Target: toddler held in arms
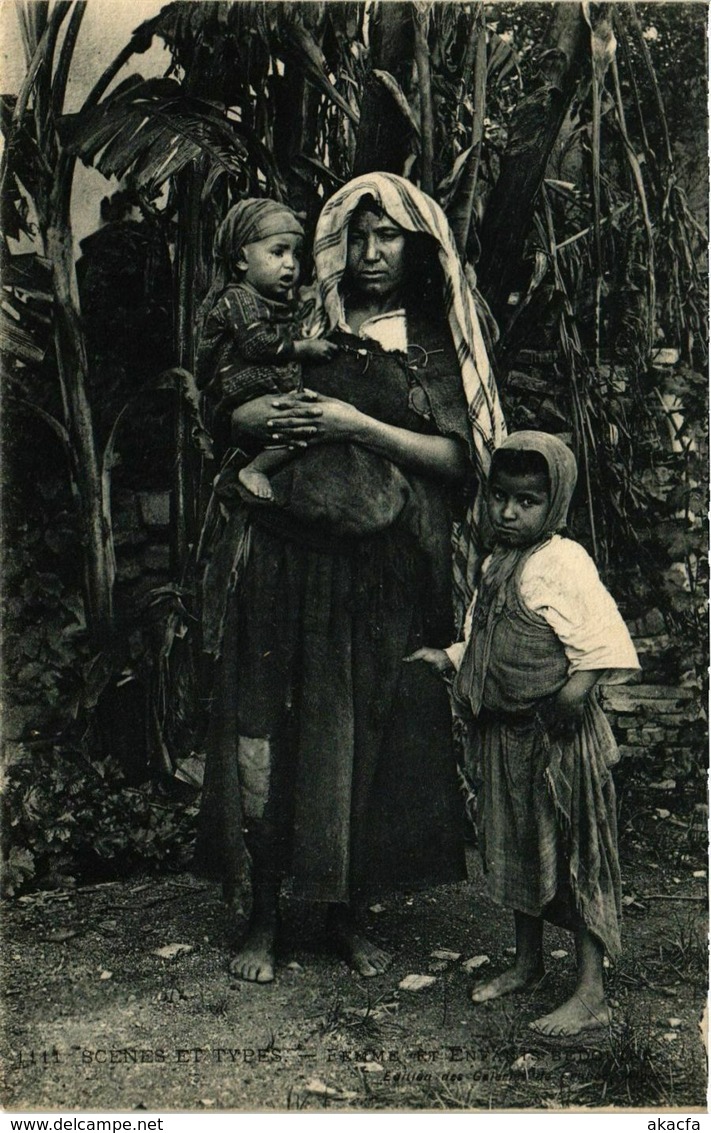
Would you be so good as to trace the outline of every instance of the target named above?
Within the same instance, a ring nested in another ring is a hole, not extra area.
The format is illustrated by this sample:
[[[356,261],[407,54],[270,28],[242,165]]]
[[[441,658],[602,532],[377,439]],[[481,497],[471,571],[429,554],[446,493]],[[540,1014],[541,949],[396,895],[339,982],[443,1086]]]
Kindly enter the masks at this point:
[[[324,339],[301,339],[293,294],[298,282],[304,232],[299,220],[289,207],[268,199],[248,198],[232,207],[217,231],[214,248],[214,281],[203,309],[207,312],[200,340],[197,376],[206,371],[214,375],[206,388],[217,418],[264,394],[298,392],[303,389],[301,361],[319,362],[333,357],[338,347]],[[267,447],[237,472],[242,488],[257,499],[270,500],[274,497],[268,474],[292,456],[290,447],[279,445]]]

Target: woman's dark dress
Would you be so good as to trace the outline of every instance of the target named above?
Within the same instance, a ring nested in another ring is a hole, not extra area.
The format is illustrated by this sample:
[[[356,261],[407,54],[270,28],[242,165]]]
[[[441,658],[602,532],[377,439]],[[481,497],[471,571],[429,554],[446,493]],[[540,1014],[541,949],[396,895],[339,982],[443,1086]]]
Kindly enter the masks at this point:
[[[402,658],[424,643],[448,645],[453,633],[450,590],[452,497],[462,493],[434,478],[407,473],[353,444],[314,446],[271,478],[280,507],[252,509],[250,554],[228,604],[209,744],[203,826],[229,895],[245,876],[236,752],[238,736],[270,738],[271,788],[262,819],[248,824],[252,847],[261,839],[278,851],[278,867],[294,874],[296,894],[315,900],[341,901],[394,886],[459,880],[464,876],[460,812],[446,687],[425,666],[404,664]],[[431,351],[415,372],[375,347],[367,359],[350,352],[306,375],[306,386],[351,402],[373,418],[414,431],[456,436],[471,444],[457,361],[446,331],[409,320],[409,338]],[[362,348],[363,340],[343,338],[343,344]]]

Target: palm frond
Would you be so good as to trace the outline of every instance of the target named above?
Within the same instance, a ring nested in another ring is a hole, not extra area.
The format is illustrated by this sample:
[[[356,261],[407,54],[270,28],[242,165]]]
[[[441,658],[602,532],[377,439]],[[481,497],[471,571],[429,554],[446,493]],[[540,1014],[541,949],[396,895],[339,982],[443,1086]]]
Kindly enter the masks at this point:
[[[348,102],[343,98],[329,78],[325,55],[310,32],[298,18],[287,22],[284,29],[286,41],[290,43],[293,53],[297,61],[303,68],[308,79],[351,120],[356,127],[359,123],[359,116]]]
[[[242,177],[248,162],[248,150],[237,131],[216,104],[185,95],[179,83],[171,79],[143,79],[133,75],[97,106],[76,115],[65,116],[61,122],[61,135],[68,150],[96,168],[107,177],[121,178],[130,175],[137,187],[149,196],[155,195],[165,182],[203,154],[207,156],[212,166],[233,177]]]

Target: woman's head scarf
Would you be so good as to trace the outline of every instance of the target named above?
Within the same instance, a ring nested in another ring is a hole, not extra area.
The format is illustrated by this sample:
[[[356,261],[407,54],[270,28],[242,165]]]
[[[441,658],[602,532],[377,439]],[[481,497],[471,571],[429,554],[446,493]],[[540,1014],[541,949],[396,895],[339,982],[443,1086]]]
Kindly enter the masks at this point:
[[[406,232],[423,233],[434,239],[438,246],[438,258],[444,277],[444,306],[459,364],[473,438],[480,484],[486,479],[492,453],[505,437],[505,424],[472,293],[465,276],[448,222],[441,208],[430,197],[403,178],[391,173],[376,172],[354,178],[334,194],[325,204],[317,224],[314,243],[314,257],[319,296],[314,333],[322,333],[335,328],[346,329],[341,283],[346,269],[349,221],[365,197],[372,198],[388,217]],[[456,612],[460,624],[469,601],[481,558],[481,544],[479,533],[482,493],[480,490],[455,535],[453,563],[453,586]]]

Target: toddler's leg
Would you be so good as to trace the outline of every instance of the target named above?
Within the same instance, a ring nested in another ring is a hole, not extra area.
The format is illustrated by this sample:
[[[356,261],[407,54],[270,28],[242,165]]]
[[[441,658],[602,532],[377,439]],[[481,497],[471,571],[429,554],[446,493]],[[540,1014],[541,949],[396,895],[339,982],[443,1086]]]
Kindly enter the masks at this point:
[[[536,1020],[529,1025],[538,1034],[569,1037],[591,1029],[608,1026],[611,1021],[611,1012],[605,998],[603,978],[603,967],[604,949],[600,942],[586,928],[581,927],[576,934],[577,966],[578,970],[576,987],[571,998],[553,1012]]]
[[[247,465],[239,471],[238,476],[240,483],[253,495],[259,499],[266,500],[273,500],[273,492],[269,477],[269,473],[277,470],[293,456],[292,450],[284,446],[266,448],[260,453]]]
[[[514,911],[516,942],[516,958],[513,966],[494,979],[477,985],[471,993],[472,1003],[479,1004],[518,991],[524,990],[533,986],[541,980],[544,974],[542,954],[542,943],[543,923],[541,919],[518,911]]]

